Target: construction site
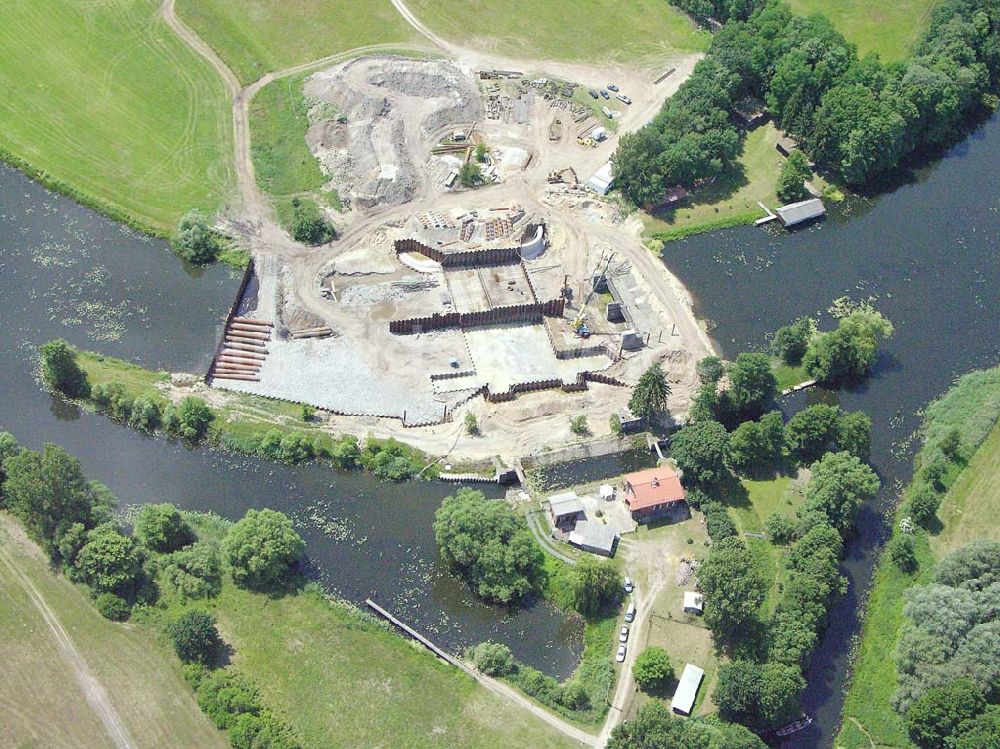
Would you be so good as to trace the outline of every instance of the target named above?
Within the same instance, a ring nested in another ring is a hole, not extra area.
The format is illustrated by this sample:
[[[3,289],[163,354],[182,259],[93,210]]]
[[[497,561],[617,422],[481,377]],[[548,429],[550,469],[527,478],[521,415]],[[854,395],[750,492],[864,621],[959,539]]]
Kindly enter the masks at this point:
[[[313,249],[287,241],[280,247],[257,245],[207,378],[214,387],[307,404],[321,410],[334,429],[402,438],[431,450],[457,440],[467,411],[476,415],[480,436],[459,451],[468,456],[507,454],[565,441],[571,417],[585,413],[597,434],[606,431],[609,416],[622,410],[639,375],[654,362],[662,362],[672,386],[671,413],[685,410],[696,386],[694,364],[711,349],[708,338],[695,322],[684,290],[639,240],[639,229],[618,205],[588,190],[583,180],[606,164],[615,146],[612,130],[633,125],[670,93],[669,86],[634,92],[637,107],[624,113],[599,99],[590,105],[585,84],[509,70],[471,69],[456,62],[379,56],[356,59],[310,76],[304,91],[314,105],[306,142],[346,208],[331,216],[340,236],[330,243]]]

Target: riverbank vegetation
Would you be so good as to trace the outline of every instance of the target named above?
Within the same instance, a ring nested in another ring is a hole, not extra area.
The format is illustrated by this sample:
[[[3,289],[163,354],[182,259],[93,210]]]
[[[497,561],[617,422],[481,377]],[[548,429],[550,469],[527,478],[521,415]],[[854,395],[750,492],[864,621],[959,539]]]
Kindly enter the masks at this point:
[[[703,16],[711,15],[728,22],[714,36],[707,56],[648,126],[623,137],[613,158],[617,187],[636,205],[657,204],[666,188],[676,184],[690,186],[714,180],[735,167],[743,147],[743,135],[730,120],[735,105],[749,96],[765,102],[776,124],[799,140],[812,159],[850,185],[861,185],[896,168],[903,158],[916,151],[938,148],[954,141],[965,132],[967,120],[996,102],[995,91],[1000,78],[1000,12],[984,0],[949,0],[935,7],[928,29],[908,64],[885,67],[875,57],[859,61],[856,50],[822,15],[803,19],[778,2],[738,4],[681,1],[680,6]]]
[[[203,441],[214,447],[285,463],[323,462],[339,470],[364,468],[382,480],[399,481],[415,477],[430,479],[440,474],[441,467],[419,450],[394,439],[378,439],[371,436],[361,440],[352,435],[334,435],[325,430],[313,414],[298,404],[233,393],[222,406],[212,406],[198,396],[186,396],[174,404],[169,397],[170,375],[165,372],[153,372],[114,358],[90,352],[78,352],[63,342],[56,342],[66,345],[72,359],[85,374],[86,393],[77,397],[114,420],[145,432],[163,431],[167,436],[192,441]],[[54,381],[46,380],[50,386],[63,392]]]
[[[880,481],[866,461],[872,423],[865,415],[819,404],[803,410],[785,425],[779,411],[770,411],[778,388],[768,354],[742,354],[722,372],[713,360],[698,367],[704,384],[691,412],[691,422],[674,435],[670,451],[681,470],[691,506],[702,510],[712,546],[697,575],[705,597],[704,620],[729,661],[720,667],[712,698],[722,718],[762,732],[797,718],[809,660],[824,628],[829,604],[844,588],[838,565],[860,505],[874,500]],[[760,534],[766,528],[766,537],[742,538],[742,533]],[[803,355],[800,341],[791,348]]]
[[[352,608],[329,601],[318,586],[301,577],[302,541],[282,513],[252,510],[235,525],[217,517],[176,511],[170,505],[148,506],[140,512],[133,537],[109,517],[114,500],[105,489],[86,480],[74,458],[52,444],[41,453],[20,449],[10,437],[0,434],[4,475],[0,504],[21,520],[59,568],[98,598],[117,595],[132,611],[128,630],[108,623],[102,632],[108,651],[125,645],[131,659],[141,641],[143,661],[153,665],[150,684],[141,684],[139,704],[150,709],[149,721],[162,723],[163,684],[167,682],[178,725],[164,733],[173,740],[191,734],[193,746],[219,745],[219,735],[191,716],[192,699],[179,684],[179,666],[164,662],[168,647],[189,664],[183,670],[204,713],[227,734],[234,749],[293,749],[298,746],[371,745],[380,742],[389,730],[400,745],[422,745],[427,737],[444,735],[449,744],[487,748],[502,745],[566,747],[570,742],[535,719],[488,694],[462,673],[442,664]],[[133,672],[121,654],[107,659],[123,669],[112,678],[102,661],[97,670],[125,707],[137,701],[125,687],[150,669],[145,664]],[[90,615],[85,631],[73,630],[73,637],[89,637],[96,615]],[[54,580],[39,561],[39,572]],[[372,679],[386,688],[371,690]],[[103,609],[119,618],[118,609]],[[5,543],[1,562],[8,562]],[[33,679],[33,695],[40,687]]]
[[[213,212],[231,197],[235,180],[232,164],[232,128],[228,95],[216,72],[169,29],[158,13],[160,3],[155,0],[118,0],[97,5],[40,0],[29,3],[4,3],[0,9],[0,83],[6,93],[0,105],[0,130],[3,134],[2,157],[50,187],[125,224],[162,236],[171,233],[181,215],[192,208]]]
[[[892,553],[884,553],[878,565],[872,588],[868,595],[862,636],[857,650],[837,744],[848,749],[867,747],[872,744],[904,748],[913,747],[906,719],[892,706],[899,705],[897,692],[904,683],[917,684],[917,689],[907,689],[905,701],[912,701],[924,687],[944,685],[940,677],[981,671],[969,661],[970,652],[959,658],[942,648],[937,656],[907,657],[913,647],[903,647],[904,641],[916,644],[913,610],[906,614],[908,604],[929,595],[933,587],[914,594],[922,586],[953,582],[946,571],[970,551],[956,551],[980,538],[1000,539],[1000,529],[995,519],[1000,508],[1000,368],[965,374],[947,393],[927,407],[921,433],[923,444],[915,459],[915,476],[902,499],[886,549],[891,550],[911,538],[913,555],[903,569]],[[919,523],[914,519],[913,503],[928,492],[941,506]],[[957,611],[945,598],[965,595],[942,591],[938,600],[958,627]],[[926,662],[935,681],[923,681],[921,664]],[[932,611],[916,617],[933,622]]]

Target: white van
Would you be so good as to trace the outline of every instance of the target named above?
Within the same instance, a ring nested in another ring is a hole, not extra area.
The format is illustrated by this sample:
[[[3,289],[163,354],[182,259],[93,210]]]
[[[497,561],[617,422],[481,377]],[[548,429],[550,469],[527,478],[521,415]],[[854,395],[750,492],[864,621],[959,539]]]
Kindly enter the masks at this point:
[[[631,623],[634,621],[636,614],[636,607],[634,602],[630,602],[626,610],[624,619],[627,623]]]

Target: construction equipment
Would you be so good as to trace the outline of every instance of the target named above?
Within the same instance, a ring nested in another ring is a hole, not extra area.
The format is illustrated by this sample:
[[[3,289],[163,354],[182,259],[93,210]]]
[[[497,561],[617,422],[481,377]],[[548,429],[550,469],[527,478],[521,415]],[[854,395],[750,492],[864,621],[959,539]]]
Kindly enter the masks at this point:
[[[548,183],[552,184],[567,183],[575,186],[579,184],[578,176],[572,166],[561,170],[550,172],[548,176]]]

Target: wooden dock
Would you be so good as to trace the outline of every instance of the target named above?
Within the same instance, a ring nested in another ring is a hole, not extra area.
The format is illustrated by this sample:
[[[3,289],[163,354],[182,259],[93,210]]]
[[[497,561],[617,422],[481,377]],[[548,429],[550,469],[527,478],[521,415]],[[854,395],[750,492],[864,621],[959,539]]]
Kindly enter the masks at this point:
[[[453,656],[437,646],[428,639],[381,607],[370,599],[366,599],[365,604],[382,617],[446,662],[459,668],[466,670],[461,662]]]
[[[816,379],[810,379],[797,384],[780,392],[782,396],[810,388],[816,385]]]

